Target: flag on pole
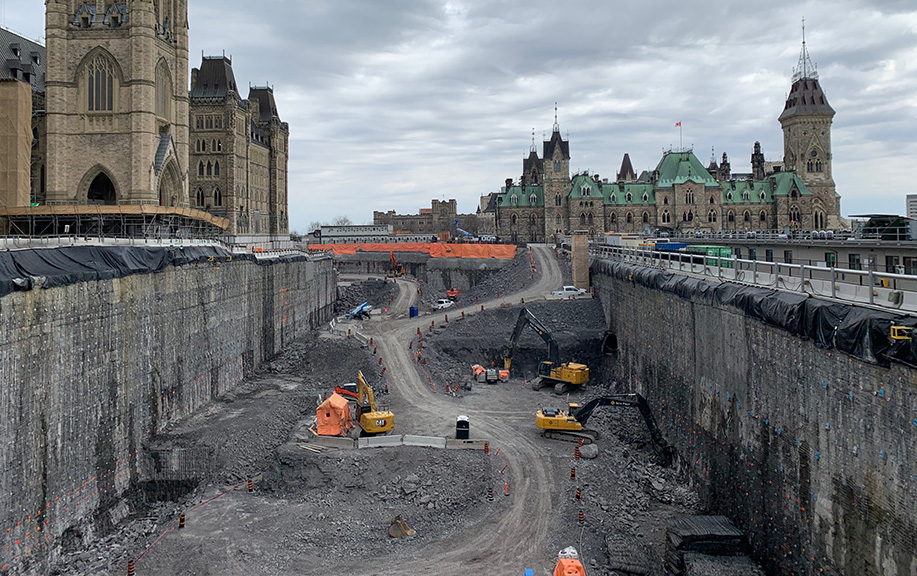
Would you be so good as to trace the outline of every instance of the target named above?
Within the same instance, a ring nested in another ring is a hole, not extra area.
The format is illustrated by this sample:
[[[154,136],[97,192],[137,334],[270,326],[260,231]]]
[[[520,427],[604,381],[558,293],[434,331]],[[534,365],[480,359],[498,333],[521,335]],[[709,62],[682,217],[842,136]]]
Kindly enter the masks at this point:
[[[682,125],[682,123],[680,121],[675,124],[676,127],[681,127]]]

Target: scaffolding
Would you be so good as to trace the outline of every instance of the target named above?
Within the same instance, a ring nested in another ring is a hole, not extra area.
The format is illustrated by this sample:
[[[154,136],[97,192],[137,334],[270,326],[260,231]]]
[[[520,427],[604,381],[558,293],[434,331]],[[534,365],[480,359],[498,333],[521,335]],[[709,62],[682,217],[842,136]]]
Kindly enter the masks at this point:
[[[230,221],[199,210],[145,205],[135,206],[81,205],[77,206],[52,206],[0,207],[0,233],[7,236],[31,238],[42,237],[105,238],[161,239],[187,239],[216,238],[223,237]]]

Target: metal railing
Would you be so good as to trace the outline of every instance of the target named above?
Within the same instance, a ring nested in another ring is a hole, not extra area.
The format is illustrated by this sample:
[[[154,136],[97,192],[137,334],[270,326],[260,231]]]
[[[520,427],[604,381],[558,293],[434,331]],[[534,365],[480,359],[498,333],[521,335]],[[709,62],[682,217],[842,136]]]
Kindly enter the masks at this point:
[[[880,272],[872,270],[856,270],[799,264],[792,264],[676,252],[659,252],[648,248],[640,249],[610,246],[592,245],[589,252],[593,258],[614,260],[689,275],[789,291],[800,292],[820,297],[851,303],[863,304],[896,311],[911,313],[917,312],[917,276]]]

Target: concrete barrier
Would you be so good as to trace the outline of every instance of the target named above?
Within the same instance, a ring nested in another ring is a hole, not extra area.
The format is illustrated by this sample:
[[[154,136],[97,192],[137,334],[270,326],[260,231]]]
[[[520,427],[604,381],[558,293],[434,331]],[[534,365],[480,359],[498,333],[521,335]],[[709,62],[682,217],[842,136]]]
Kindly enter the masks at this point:
[[[408,446],[430,447],[435,448],[446,448],[446,438],[440,437],[433,437],[410,435],[404,435],[403,440],[403,445]]]
[[[446,439],[445,448],[452,450],[484,450],[485,440],[468,440]]]
[[[357,442],[358,449],[369,448],[384,447],[399,446],[403,444],[403,437],[399,435],[394,436],[383,436],[359,438]]]
[[[354,439],[336,436],[314,436],[310,441],[311,443],[331,448],[348,449],[354,449],[355,447]]]

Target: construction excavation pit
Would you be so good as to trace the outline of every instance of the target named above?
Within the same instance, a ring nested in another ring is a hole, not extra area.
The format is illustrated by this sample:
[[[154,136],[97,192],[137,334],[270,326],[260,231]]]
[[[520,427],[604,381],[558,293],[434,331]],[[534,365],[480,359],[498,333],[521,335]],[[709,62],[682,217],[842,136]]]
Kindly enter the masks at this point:
[[[635,402],[623,375],[615,373],[601,304],[589,296],[568,300],[551,299],[550,291],[569,280],[569,266],[542,247],[543,270],[531,271],[528,256],[485,288],[448,310],[412,313],[419,300],[419,284],[409,279],[348,279],[340,285],[336,322],[287,347],[243,385],[159,434],[146,449],[160,475],[137,489],[133,515],[90,549],[67,549],[56,564],[55,574],[122,574],[130,561],[135,574],[217,575],[334,574],[466,575],[478,566],[492,574],[552,574],[561,550],[574,546],[577,561],[589,576],[666,574],[667,527],[674,519],[703,514],[693,482],[677,457],[659,458],[666,448],[649,409]],[[692,573],[679,555],[681,573],[719,575],[759,573],[748,560],[711,561],[701,554]],[[583,430],[558,430],[555,439],[535,420],[556,410],[578,420],[593,436],[579,443]],[[558,387],[561,365],[588,367],[588,381]],[[392,425],[377,415],[391,412],[393,428],[369,435],[371,425]],[[365,302],[370,309],[353,314]]]

